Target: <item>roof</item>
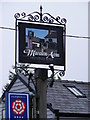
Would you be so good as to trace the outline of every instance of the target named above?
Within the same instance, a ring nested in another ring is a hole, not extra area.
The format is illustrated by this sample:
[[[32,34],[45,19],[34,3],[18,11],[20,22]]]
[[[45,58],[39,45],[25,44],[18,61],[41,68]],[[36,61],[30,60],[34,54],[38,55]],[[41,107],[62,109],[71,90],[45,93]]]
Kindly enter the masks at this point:
[[[52,32],[48,33],[45,37],[46,38],[57,38],[57,36],[56,32]]]
[[[35,93],[34,89],[30,86],[28,86],[28,81],[26,77],[24,75],[16,73],[18,74],[16,75],[14,75],[14,77],[10,84],[7,88],[6,91],[5,90],[0,99],[0,101],[1,103],[5,96],[5,92],[7,91],[8,93],[9,91],[12,87],[17,79],[19,79],[29,90],[30,91],[34,93]]]
[[[49,105],[48,107],[52,112],[57,111],[60,113],[67,114],[67,113],[70,114],[90,114],[90,112],[88,108],[89,108],[89,94],[88,96],[89,87],[90,83],[88,82],[78,82],[74,81],[62,80],[55,80],[53,87],[49,87],[48,85],[47,94],[47,104]],[[6,91],[9,91],[17,79],[21,79],[19,80],[24,83],[24,85],[28,87],[28,83],[27,82],[26,77],[20,74],[17,74],[11,82]],[[79,89],[82,93],[86,95],[86,97],[79,98],[77,97],[69,91],[66,87],[67,86],[74,86]],[[29,90],[33,92],[34,93],[35,91],[31,88],[33,87],[29,87]],[[1,98],[1,101],[5,96],[5,92],[4,92]]]
[[[56,80],[54,83],[53,87],[48,87],[47,96],[47,100],[49,105],[50,104],[52,109],[55,110],[57,110],[62,113],[78,113],[82,114],[87,113],[85,114],[89,113],[90,115],[90,112],[88,108],[89,99],[88,98],[88,89],[89,83],[87,82],[78,82],[74,81],[62,80]],[[80,98],[76,96],[69,91],[66,86],[74,86],[80,90],[85,96],[86,94],[86,97],[80,97]]]

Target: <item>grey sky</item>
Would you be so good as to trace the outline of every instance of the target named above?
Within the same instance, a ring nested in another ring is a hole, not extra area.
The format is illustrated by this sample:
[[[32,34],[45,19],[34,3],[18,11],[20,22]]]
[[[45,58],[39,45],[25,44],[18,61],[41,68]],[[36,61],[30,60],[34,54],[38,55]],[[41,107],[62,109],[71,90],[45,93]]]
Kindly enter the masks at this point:
[[[39,8],[41,4],[43,7],[43,11],[44,13],[47,12],[51,14],[52,16],[56,17],[59,15],[62,19],[64,16],[67,20],[66,29],[66,33],[67,35],[71,35],[88,36],[88,2],[83,0],[79,2],[37,2],[15,2],[6,2],[5,0],[1,0],[0,7],[0,27],[9,27],[13,28],[15,27],[15,23],[14,14],[18,12],[20,13],[24,12],[28,14],[34,11],[39,11]],[[61,79],[77,80],[84,81],[88,81],[88,39],[84,39],[78,38],[80,39],[66,37],[66,73],[64,77]],[[0,53],[1,57],[0,62],[0,82],[0,90],[3,85],[8,82],[9,70],[12,70],[12,65],[14,65],[14,56],[15,36],[15,32],[11,30],[6,30],[0,29]]]

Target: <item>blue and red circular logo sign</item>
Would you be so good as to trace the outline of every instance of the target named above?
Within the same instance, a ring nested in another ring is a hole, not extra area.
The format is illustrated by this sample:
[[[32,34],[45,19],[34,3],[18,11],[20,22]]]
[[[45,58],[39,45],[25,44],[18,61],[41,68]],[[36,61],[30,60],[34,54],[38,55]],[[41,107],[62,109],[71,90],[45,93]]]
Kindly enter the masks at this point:
[[[18,99],[16,99],[16,101],[15,99],[13,103],[12,101],[12,107],[11,105],[12,109],[13,113],[14,111],[14,114],[18,115],[22,115],[25,111],[26,106],[25,105],[25,104],[22,100]]]

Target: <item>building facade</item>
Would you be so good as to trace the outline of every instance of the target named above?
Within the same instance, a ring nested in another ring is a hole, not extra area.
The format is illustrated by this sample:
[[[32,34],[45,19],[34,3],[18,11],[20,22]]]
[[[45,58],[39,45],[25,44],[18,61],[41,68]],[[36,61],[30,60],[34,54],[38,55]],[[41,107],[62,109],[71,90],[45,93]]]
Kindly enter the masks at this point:
[[[89,89],[88,87],[90,83],[82,82],[71,81],[65,80],[56,80],[54,83],[53,87],[49,87],[49,85],[48,84],[47,93],[47,118],[53,118],[57,120],[71,120],[69,119],[76,120],[88,120],[90,117],[90,112],[88,106],[89,108],[89,102],[88,95]],[[29,94],[34,96],[34,87],[32,83],[31,82],[29,87],[28,84],[28,80],[25,76],[21,74],[17,74],[11,82],[6,91],[9,92],[22,92],[29,93]],[[4,91],[0,100],[0,120],[5,118],[5,93]],[[32,118],[36,118],[36,107],[33,99],[33,104],[34,104],[32,108]],[[30,92],[31,91],[33,92]]]

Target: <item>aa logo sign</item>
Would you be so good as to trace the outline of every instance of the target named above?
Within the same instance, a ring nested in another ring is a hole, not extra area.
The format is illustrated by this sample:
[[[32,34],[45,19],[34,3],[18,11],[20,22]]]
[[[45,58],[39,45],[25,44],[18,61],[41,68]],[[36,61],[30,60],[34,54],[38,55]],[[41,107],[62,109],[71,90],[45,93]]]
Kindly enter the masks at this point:
[[[18,99],[16,99],[12,104],[12,109],[14,113],[14,114],[18,115],[22,115],[25,111],[25,107],[26,109],[25,104],[22,100]]]
[[[17,119],[21,118],[19,119],[29,118],[29,94],[27,93],[20,93],[8,92],[10,93],[6,92],[5,99],[5,103],[6,111],[5,112],[6,118],[14,118],[16,119],[19,118]]]

